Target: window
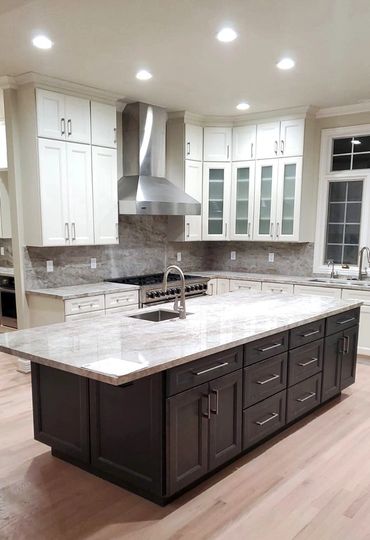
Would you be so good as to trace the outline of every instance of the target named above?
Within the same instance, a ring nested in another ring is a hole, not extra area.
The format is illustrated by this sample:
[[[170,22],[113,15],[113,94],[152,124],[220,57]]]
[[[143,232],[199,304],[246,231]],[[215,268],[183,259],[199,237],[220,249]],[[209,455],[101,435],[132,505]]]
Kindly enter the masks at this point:
[[[329,187],[326,234],[326,260],[332,259],[335,263],[345,265],[357,265],[359,248],[362,204],[363,186],[363,181],[329,181]]]
[[[370,135],[365,135],[363,136],[355,136],[343,138],[337,138],[333,139],[331,167],[331,171],[353,170],[360,169],[370,169]]]

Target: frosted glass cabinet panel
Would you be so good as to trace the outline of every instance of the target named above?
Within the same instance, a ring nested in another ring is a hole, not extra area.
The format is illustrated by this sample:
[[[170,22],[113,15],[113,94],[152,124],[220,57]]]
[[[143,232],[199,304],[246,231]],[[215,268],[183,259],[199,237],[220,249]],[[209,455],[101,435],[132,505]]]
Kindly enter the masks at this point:
[[[229,238],[228,234],[230,199],[230,189],[231,171],[230,164],[222,163],[204,163],[203,186],[204,186],[203,201],[203,238],[210,240],[224,240]]]
[[[254,239],[259,240],[270,240],[274,239],[275,230],[276,204],[276,195],[278,172],[278,160],[262,160],[257,162],[256,168],[255,193],[255,208]]]
[[[253,215],[254,193],[255,165],[255,161],[245,161],[247,162],[234,163],[232,170],[231,208],[230,238],[237,240],[251,240],[253,233]]]
[[[277,193],[277,210],[275,231],[276,239],[280,241],[293,241],[299,239],[299,228],[300,206],[301,192],[302,170],[302,158],[285,158],[279,160],[278,184]]]

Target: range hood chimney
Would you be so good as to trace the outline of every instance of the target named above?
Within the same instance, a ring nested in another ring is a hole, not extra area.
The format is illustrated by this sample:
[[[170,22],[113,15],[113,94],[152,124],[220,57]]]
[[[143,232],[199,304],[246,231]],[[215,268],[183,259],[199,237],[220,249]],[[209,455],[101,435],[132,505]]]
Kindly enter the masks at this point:
[[[126,105],[122,115],[123,141],[123,176],[118,183],[119,213],[126,215],[199,215],[201,211],[201,204],[165,178],[165,151],[167,114],[165,109],[139,102]]]

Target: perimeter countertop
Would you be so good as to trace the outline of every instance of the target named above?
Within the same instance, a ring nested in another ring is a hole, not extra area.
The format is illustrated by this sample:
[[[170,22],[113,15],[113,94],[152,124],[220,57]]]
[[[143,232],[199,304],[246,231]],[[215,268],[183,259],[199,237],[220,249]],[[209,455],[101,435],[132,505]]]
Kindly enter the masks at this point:
[[[238,291],[214,297],[205,296],[192,299],[187,303],[188,315],[185,320],[174,319],[157,323],[128,317],[127,313],[115,314],[101,318],[69,322],[8,333],[0,335],[0,350],[31,361],[115,385],[119,385],[239,345],[360,306],[362,302],[344,301],[333,298],[317,296],[308,297],[244,291]],[[171,306],[162,306],[167,310]],[[146,308],[150,311],[158,308]]]
[[[98,283],[59,287],[58,288],[30,289],[26,291],[27,294],[34,295],[47,296],[64,300],[76,298],[92,296],[102,294],[116,293],[135,290],[139,290],[140,286],[106,282],[100,282]]]

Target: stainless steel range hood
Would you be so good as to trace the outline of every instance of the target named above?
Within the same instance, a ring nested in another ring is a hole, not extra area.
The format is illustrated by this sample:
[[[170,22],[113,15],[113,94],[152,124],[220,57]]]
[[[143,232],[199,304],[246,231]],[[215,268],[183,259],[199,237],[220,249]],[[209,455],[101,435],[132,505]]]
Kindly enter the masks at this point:
[[[118,183],[119,213],[127,215],[199,215],[201,211],[201,204],[165,178],[165,157],[166,125],[167,115],[165,109],[142,103],[134,103],[126,106],[122,114],[123,144],[123,176]]]

